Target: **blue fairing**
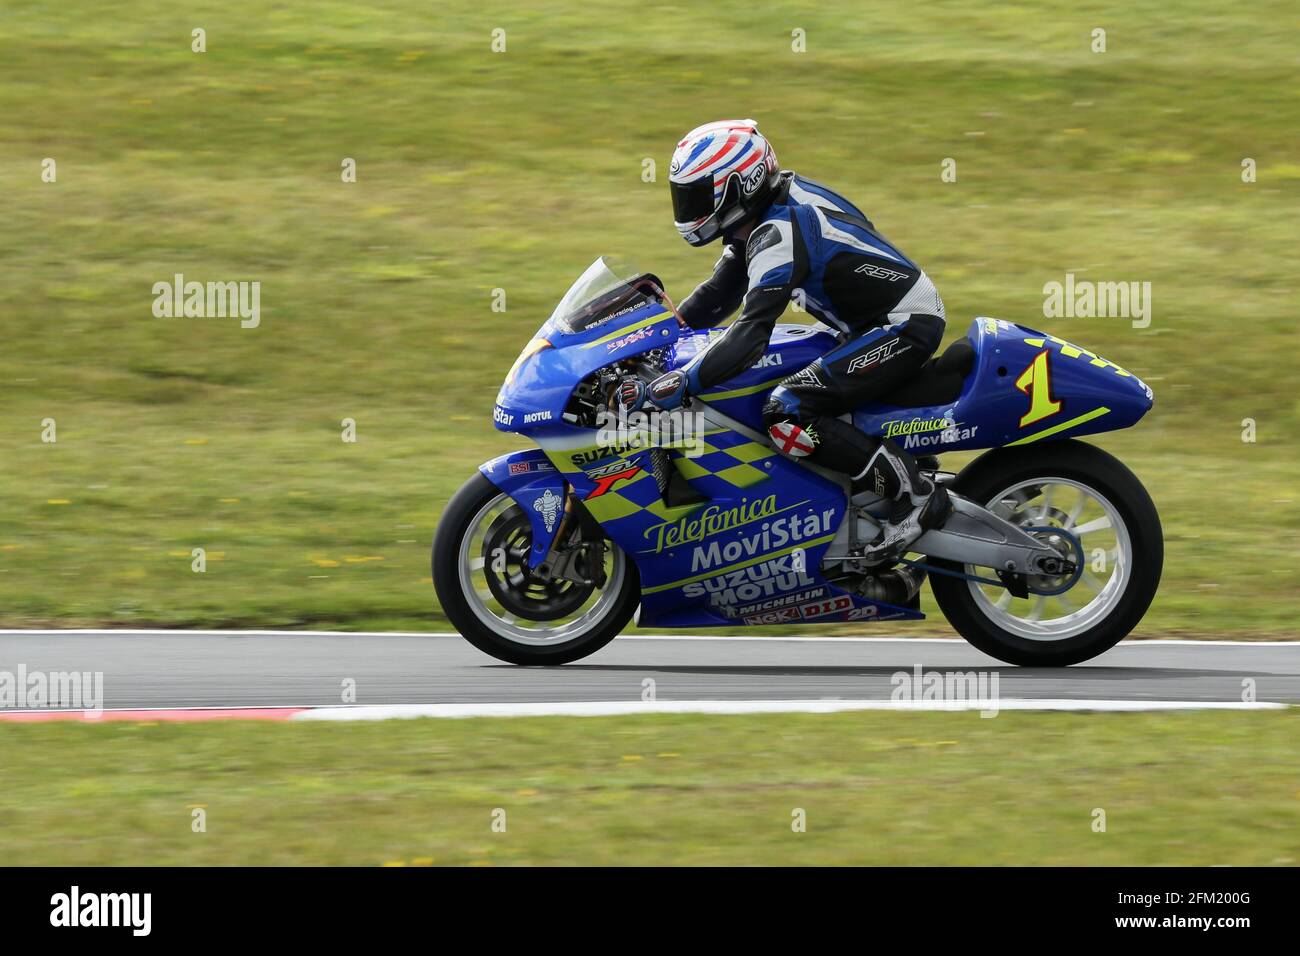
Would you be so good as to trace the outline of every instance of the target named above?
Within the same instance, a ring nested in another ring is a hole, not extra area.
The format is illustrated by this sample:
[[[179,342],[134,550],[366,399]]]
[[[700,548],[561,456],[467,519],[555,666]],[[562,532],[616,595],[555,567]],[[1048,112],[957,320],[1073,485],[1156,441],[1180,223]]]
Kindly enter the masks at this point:
[[[845,485],[774,451],[761,428],[761,409],[773,386],[835,347],[835,336],[819,328],[779,325],[765,357],[736,378],[699,396],[697,408],[712,412],[694,448],[665,446],[579,427],[563,416],[579,382],[607,364],[654,349],[664,349],[668,367],[682,366],[711,341],[711,334],[681,329],[673,315],[657,305],[644,305],[577,334],[551,321],[541,329],[501,389],[495,410],[498,429],[529,434],[544,450],[512,453],[481,466],[484,474],[525,509],[533,528],[533,567],[551,551],[560,522],[552,504],[570,493],[637,567],[642,587],[640,625],[670,627],[812,623],[922,617],[918,611],[869,601],[830,584],[818,570],[847,512]],[[941,405],[905,409],[878,403],[854,412],[854,423],[870,433],[887,436],[918,453],[986,448],[1070,437],[1131,426],[1152,406],[1151,390],[1126,370],[1068,342],[1007,322],[980,318],[968,330],[975,360],[957,398]]]
[[[1019,325],[982,317],[973,322],[967,335],[975,351],[975,362],[957,399],[941,405],[901,408],[879,402],[854,412],[854,424],[867,433],[891,438],[913,453],[933,454],[946,451],[981,449],[1110,431],[1134,425],[1152,406],[1152,391],[1139,379],[1113,363],[1065,341]],[[1048,393],[1051,414],[1035,419],[1030,413],[1030,386],[1022,380],[1041,352],[1045,353],[1046,383],[1036,383]]]
[[[557,322],[547,322],[533,339],[546,345],[529,354],[527,349],[500,389],[494,410],[496,428],[503,431],[528,433],[561,422],[563,410],[576,384],[587,375],[608,364],[652,349],[672,346],[681,332],[674,314],[657,304],[647,304],[618,319],[580,333],[567,332]]]
[[[708,435],[705,454],[672,460],[707,502],[677,509],[663,508],[648,450],[627,458],[644,462],[648,477],[626,483],[618,494],[639,506],[634,512],[620,505],[610,511],[601,524],[640,568],[642,579],[641,625],[671,627],[819,622],[880,617],[921,617],[917,612],[860,599],[826,582],[817,571],[845,515],[847,499],[841,486],[731,430]],[[589,509],[602,499],[591,499]]]
[[[532,545],[529,558],[530,567],[536,567],[550,551],[562,518],[565,484],[563,477],[540,449],[529,449],[503,455],[480,466],[480,471],[499,489],[510,496],[529,516],[532,532]],[[554,499],[559,500],[558,511],[548,506]]]

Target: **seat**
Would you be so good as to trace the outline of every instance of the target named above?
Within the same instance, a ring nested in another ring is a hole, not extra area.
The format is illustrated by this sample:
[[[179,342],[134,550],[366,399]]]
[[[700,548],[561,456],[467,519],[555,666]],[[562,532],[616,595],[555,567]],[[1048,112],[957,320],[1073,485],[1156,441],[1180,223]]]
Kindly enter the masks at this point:
[[[927,361],[916,376],[903,385],[877,400],[879,404],[900,408],[942,405],[953,401],[960,395],[966,378],[974,365],[975,349],[969,339],[963,338],[954,342],[940,355]]]

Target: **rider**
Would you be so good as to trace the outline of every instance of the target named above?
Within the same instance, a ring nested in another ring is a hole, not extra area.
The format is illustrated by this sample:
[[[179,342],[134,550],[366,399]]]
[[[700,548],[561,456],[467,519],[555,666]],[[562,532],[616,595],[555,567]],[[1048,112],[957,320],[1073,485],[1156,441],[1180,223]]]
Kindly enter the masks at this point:
[[[914,458],[895,443],[865,434],[847,421],[845,414],[896,389],[914,375],[939,346],[945,325],[943,304],[930,277],[880,234],[859,209],[829,189],[778,167],[775,152],[750,119],[710,123],[692,130],[676,145],[669,178],[677,230],[690,245],[702,246],[722,237],[725,246],[712,275],[679,305],[680,318],[695,330],[715,326],[741,307],[740,316],[715,343],[678,370],[661,375],[647,385],[635,379],[624,383],[621,399],[628,409],[648,403],[665,410],[744,371],[764,354],[775,323],[793,297],[815,317],[839,332],[840,345],[778,384],[762,413],[776,448],[853,477],[854,490],[868,490],[895,502],[894,511],[863,556],[871,560],[899,556],[926,530],[944,521],[952,507],[945,488],[921,476]]]

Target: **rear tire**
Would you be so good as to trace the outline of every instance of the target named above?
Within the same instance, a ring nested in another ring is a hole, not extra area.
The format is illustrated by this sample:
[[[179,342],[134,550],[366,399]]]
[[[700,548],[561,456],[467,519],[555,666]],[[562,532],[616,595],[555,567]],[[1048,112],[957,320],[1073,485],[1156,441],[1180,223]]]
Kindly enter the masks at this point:
[[[1015,665],[1051,667],[1071,665],[1095,657],[1117,644],[1139,623],[1156,593],[1163,564],[1163,538],[1158,512],[1140,481],[1117,459],[1097,447],[1069,440],[1047,444],[992,450],[967,466],[948,488],[986,508],[1005,490],[1040,479],[1059,479],[1084,486],[1101,495],[1117,515],[1130,549],[1122,591],[1111,596],[1098,619],[1081,632],[1055,639],[1046,636],[1028,637],[1014,630],[1031,630],[1034,624],[999,611],[990,601],[977,598],[978,587],[963,579],[939,574],[930,575],[931,587],[941,611],[953,627],[975,647],[995,658]],[[990,571],[940,559],[929,559],[934,566],[953,571],[991,576]]]
[[[623,569],[620,580],[606,586],[616,586],[616,592],[599,607],[598,617],[582,624],[578,636],[545,644],[546,627],[539,628],[537,643],[524,643],[509,636],[510,625],[504,621],[494,628],[484,603],[476,598],[477,614],[462,586],[462,571],[469,577],[485,572],[486,564],[475,570],[461,567],[466,549],[463,545],[465,537],[474,533],[474,521],[495,501],[504,497],[500,490],[479,471],[449,501],[438,526],[432,548],[432,578],[441,607],[454,627],[475,647],[500,660],[519,665],[559,665],[585,657],[606,645],[621,632],[631,618],[640,600],[639,578],[634,564],[620,553],[616,555]],[[606,548],[617,549],[617,545],[607,541]]]

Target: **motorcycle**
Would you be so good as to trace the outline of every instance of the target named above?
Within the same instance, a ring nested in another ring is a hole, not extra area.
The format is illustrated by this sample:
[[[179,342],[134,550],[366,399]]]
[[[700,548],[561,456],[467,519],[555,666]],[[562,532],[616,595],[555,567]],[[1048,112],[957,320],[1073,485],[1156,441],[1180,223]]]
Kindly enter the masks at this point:
[[[924,474],[947,487],[954,507],[947,520],[915,541],[907,555],[873,564],[862,553],[890,512],[891,502],[774,445],[762,423],[762,406],[776,382],[805,368],[840,342],[825,324],[778,324],[764,355],[740,376],[693,397],[689,407],[674,413],[619,413],[616,392],[626,376],[652,379],[687,362],[719,334],[685,327],[654,274],[623,271],[601,257],[574,283],[510,369],[493,408],[496,429],[529,437],[538,446],[486,461],[447,503],[433,543],[432,576],[444,613],[470,643],[500,660],[525,665],[561,664],[588,656],[615,638],[633,617],[641,628],[733,627],[920,619],[919,582],[927,576],[937,606],[952,626],[975,647],[1008,664],[1061,667],[1089,659],[1114,646],[1138,624],[1154,596],[1162,572],[1163,542],[1158,512],[1139,480],[1118,459],[1077,437],[1132,426],[1152,407],[1153,393],[1137,376],[1084,348],[1017,324],[984,316],[902,388],[851,413],[857,428],[893,440],[915,455]],[[988,449],[956,474],[940,469],[940,453]]]

